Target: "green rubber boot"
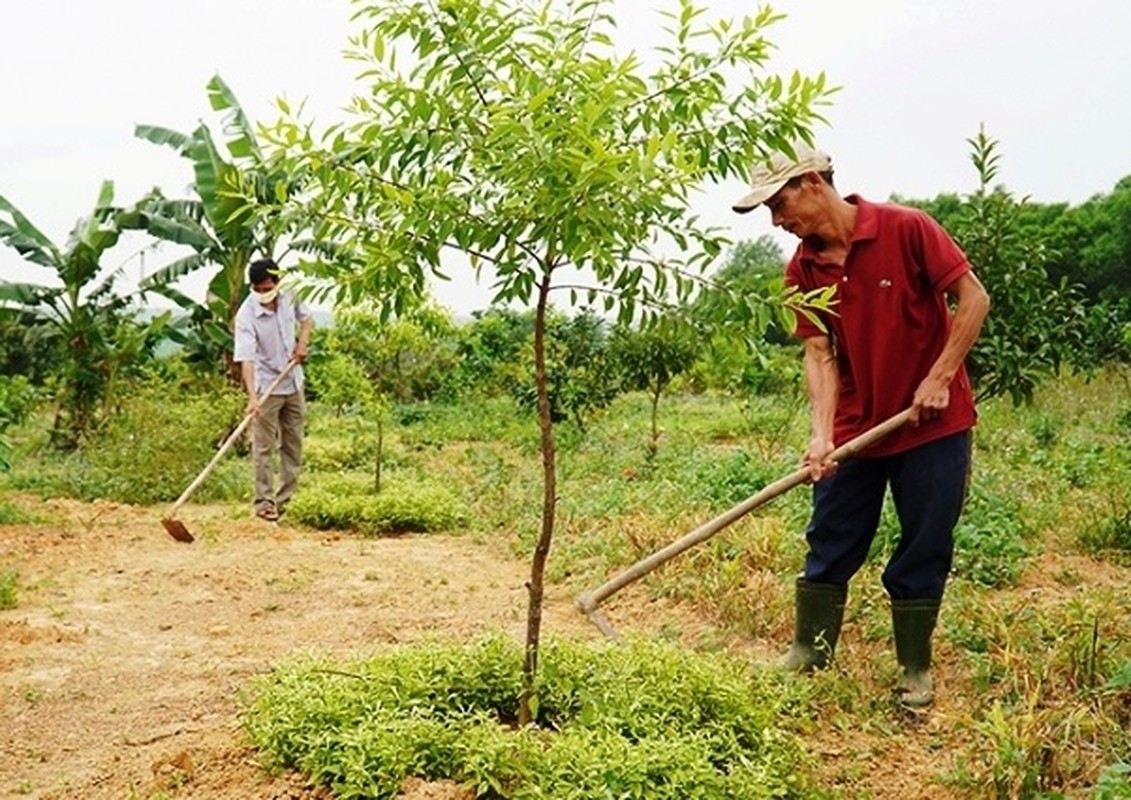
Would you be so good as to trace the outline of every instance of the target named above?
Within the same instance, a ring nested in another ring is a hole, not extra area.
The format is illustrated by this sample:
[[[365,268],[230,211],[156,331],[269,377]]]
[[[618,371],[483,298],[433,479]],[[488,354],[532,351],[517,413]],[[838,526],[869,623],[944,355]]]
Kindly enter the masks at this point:
[[[891,606],[897,661],[901,668],[901,675],[894,690],[903,705],[914,708],[929,707],[933,698],[933,687],[929,670],[931,665],[931,640],[940,608],[940,600],[893,600]]]
[[[796,625],[793,643],[781,665],[786,669],[798,672],[805,672],[826,667],[834,654],[843,619],[847,590],[845,585],[814,583],[799,578],[796,583]]]

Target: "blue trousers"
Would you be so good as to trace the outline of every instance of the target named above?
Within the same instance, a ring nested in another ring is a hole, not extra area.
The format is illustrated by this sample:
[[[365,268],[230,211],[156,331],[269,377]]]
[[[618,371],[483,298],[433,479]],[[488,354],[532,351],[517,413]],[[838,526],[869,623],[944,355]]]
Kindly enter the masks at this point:
[[[846,585],[864,563],[878,527],[886,488],[889,484],[902,533],[881,578],[892,600],[941,600],[953,558],[953,531],[964,503],[970,462],[970,432],[965,430],[899,454],[876,458],[851,458],[838,465],[836,471],[813,486],[813,512],[806,534],[809,550],[805,560],[804,577],[809,582]]]

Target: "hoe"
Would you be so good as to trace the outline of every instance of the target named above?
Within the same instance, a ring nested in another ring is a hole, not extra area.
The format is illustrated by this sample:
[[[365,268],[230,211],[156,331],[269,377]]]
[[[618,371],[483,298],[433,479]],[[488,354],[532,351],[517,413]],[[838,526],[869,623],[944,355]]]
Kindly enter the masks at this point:
[[[249,412],[222,444],[209,463],[184,491],[161,521],[165,529],[172,538],[180,542],[189,543],[194,542],[194,537],[184,524],[175,518],[179,509],[210,473],[247,427],[253,418],[253,414]],[[264,402],[290,372],[297,362],[290,361],[259,398],[260,405]]]

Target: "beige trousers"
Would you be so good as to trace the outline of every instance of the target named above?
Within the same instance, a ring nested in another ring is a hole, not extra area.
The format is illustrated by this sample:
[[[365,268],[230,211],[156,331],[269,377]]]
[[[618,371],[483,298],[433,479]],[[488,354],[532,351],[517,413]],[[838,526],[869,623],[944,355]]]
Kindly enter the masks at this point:
[[[302,391],[287,395],[272,395],[263,402],[252,424],[252,454],[254,478],[254,506],[257,510],[273,506],[282,511],[296,491],[301,468],[305,415],[305,401]],[[278,491],[275,491],[273,463],[276,444],[278,449],[280,479]]]

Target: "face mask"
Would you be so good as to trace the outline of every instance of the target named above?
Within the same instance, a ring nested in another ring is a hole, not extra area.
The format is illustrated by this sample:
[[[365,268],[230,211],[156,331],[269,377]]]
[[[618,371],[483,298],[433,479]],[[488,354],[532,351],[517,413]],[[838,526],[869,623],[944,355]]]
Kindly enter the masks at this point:
[[[266,292],[256,293],[257,298],[259,303],[263,305],[268,305],[276,299],[279,293],[279,287],[277,286]]]

